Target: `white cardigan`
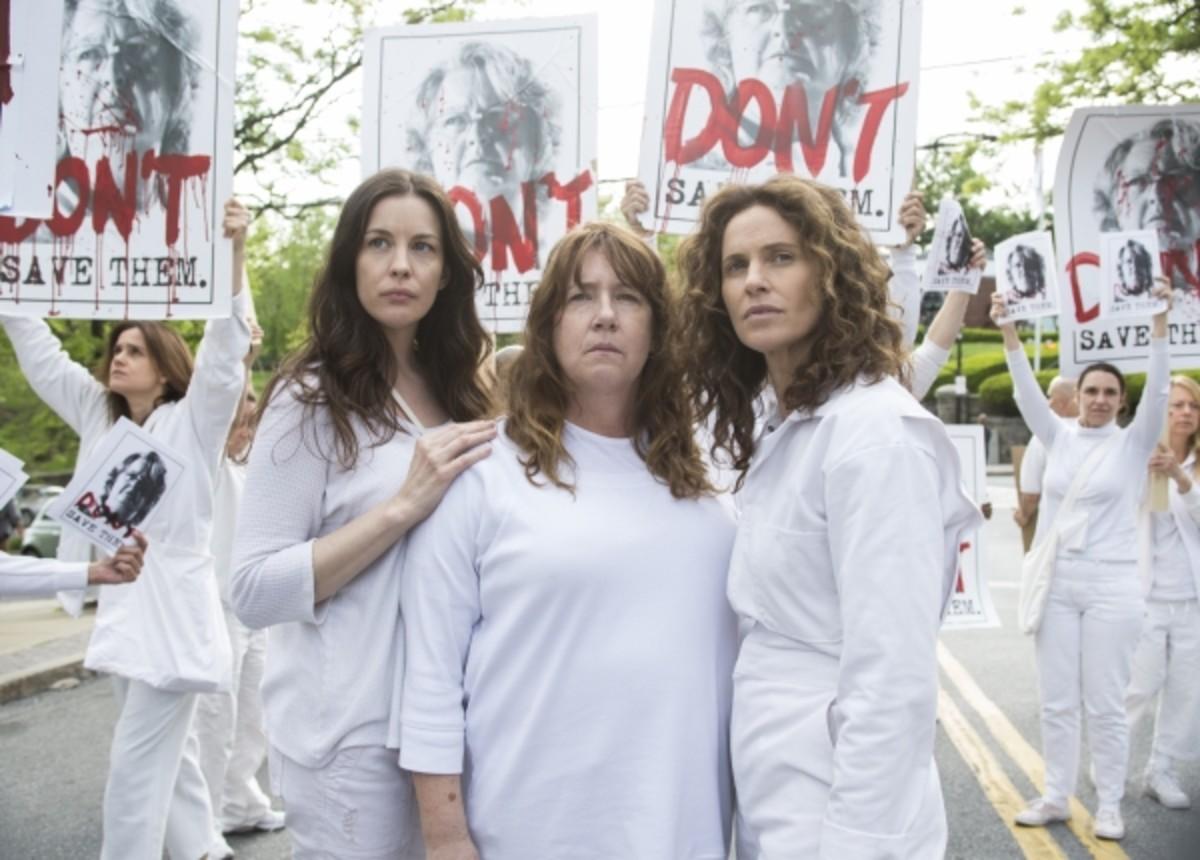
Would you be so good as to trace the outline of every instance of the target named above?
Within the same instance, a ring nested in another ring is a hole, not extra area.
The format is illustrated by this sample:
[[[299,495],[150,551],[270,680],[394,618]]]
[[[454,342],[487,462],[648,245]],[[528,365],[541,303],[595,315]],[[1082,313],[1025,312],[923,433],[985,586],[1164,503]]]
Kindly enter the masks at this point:
[[[87,668],[123,676],[165,689],[217,689],[229,684],[230,667],[215,658],[223,642],[228,649],[209,549],[215,478],[229,428],[241,400],[245,379],[244,357],[249,348],[248,303],[244,292],[234,297],[232,317],[208,321],[185,398],[156,407],[142,428],[184,457],[187,467],[181,481],[145,529],[150,544],[141,576],[134,584],[101,588],[96,621],[85,660]],[[6,317],[0,319],[14,347],[22,370],[34,391],[80,436],[79,462],[84,462],[111,425],[105,389],[86,368],[71,360],[43,319]],[[90,545],[64,530],[58,558],[81,562],[90,558]],[[178,660],[194,660],[206,663],[207,682],[179,687]],[[160,591],[170,602],[156,602],[152,610],[143,609],[149,578],[168,578],[173,585]],[[174,653],[163,653],[145,640],[144,623],[156,624],[172,640]],[[198,642],[194,637],[199,630],[221,633],[214,643]],[[81,605],[83,592],[73,592],[77,607]],[[205,653],[194,653],[200,647],[210,649]]]

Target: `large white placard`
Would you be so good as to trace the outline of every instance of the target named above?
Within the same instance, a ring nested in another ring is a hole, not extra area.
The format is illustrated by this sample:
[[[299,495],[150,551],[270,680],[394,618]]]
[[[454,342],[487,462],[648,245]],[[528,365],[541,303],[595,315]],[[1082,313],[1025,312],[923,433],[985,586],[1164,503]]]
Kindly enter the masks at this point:
[[[663,232],[687,233],[698,219],[703,201],[725,182],[760,182],[781,171],[814,178],[839,189],[877,242],[894,245],[905,237],[897,215],[913,178],[921,13],[921,0],[767,0],[657,0],[639,174],[650,194],[652,227]]]
[[[980,543],[983,533],[982,529],[965,537],[959,548],[959,570],[957,580],[942,625],[943,629],[963,629],[1001,626],[992,600],[983,563],[983,555]],[[984,428],[978,425],[947,425],[947,430],[959,456],[963,478],[968,494],[978,505],[987,500],[986,483],[986,460]]]
[[[98,443],[88,460],[78,468],[64,492],[51,503],[46,511],[66,527],[75,531],[107,553],[113,553],[130,540],[134,528],[142,530],[177,485],[185,470],[185,462],[181,456],[127,418],[120,418]]]
[[[406,26],[370,30],[365,37],[362,161],[365,176],[383,167],[402,167],[433,176],[448,191],[464,229],[485,269],[485,282],[477,293],[478,316],[491,331],[520,332],[551,246],[570,228],[596,214],[597,29],[595,16],[583,16],[469,24]]]
[[[34,97],[60,103],[58,129],[32,143],[54,153],[53,213],[47,220],[0,217],[0,313],[85,318],[212,318],[230,314],[230,243],[221,236],[222,207],[232,188],[234,78],[238,0],[144,0],[132,5],[122,0],[92,0],[65,11],[57,89],[34,91]]]
[[[1064,375],[1076,376],[1085,365],[1098,361],[1111,362],[1126,373],[1147,370],[1151,327],[1149,319],[1102,319],[1103,294],[1101,233],[1153,230],[1158,236],[1160,269],[1172,281],[1174,305],[1171,315],[1171,362],[1173,368],[1200,367],[1200,104],[1165,106],[1133,106],[1090,108],[1075,111],[1066,131],[1055,176],[1055,239],[1061,268],[1060,367]]]
[[[56,91],[63,13],[63,0],[43,0],[37,4],[0,0],[0,215],[46,218],[52,214],[55,152],[46,142],[53,138],[57,126],[59,109],[57,97],[47,98],[46,93]]]

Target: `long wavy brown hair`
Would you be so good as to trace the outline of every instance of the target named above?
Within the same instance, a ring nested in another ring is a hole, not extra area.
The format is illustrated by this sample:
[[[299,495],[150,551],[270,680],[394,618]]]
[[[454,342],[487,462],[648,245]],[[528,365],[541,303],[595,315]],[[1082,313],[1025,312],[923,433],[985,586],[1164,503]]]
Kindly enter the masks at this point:
[[[784,410],[814,409],[826,402],[832,393],[862,377],[871,382],[907,374],[901,326],[888,314],[890,271],[836,189],[791,175],[779,175],[760,185],[727,185],[705,203],[698,230],[681,243],[678,260],[685,287],[685,323],[689,354],[688,379],[694,406],[700,421],[712,420],[712,453],[727,452],[742,484],[753,451],[756,401],[767,379],[766,358],[739,341],[722,296],[722,250],[725,231],[731,219],[751,207],[764,206],[776,211],[796,232],[801,255],[812,265],[822,311],[812,337],[807,360],[799,364],[781,400]]]
[[[359,419],[375,445],[383,444],[402,431],[400,410],[391,393],[397,361],[381,326],[364,310],[356,294],[356,265],[370,216],[378,201],[394,196],[420,196],[436,212],[442,239],[445,284],[427,315],[418,322],[415,349],[416,363],[433,393],[454,421],[478,420],[491,412],[491,399],[479,372],[491,349],[490,339],[477,318],[474,293],[483,280],[482,267],[462,233],[448,196],[432,178],[399,169],[385,169],[364,180],[348,197],[339,216],[324,267],[316,277],[308,308],[309,335],[305,343],[287,358],[267,386],[258,408],[256,424],[281,385],[291,386],[310,414],[320,406],[327,411],[334,433],[336,462],[346,470],[356,465],[359,448],[353,422]]]
[[[165,323],[149,321],[124,321],[113,325],[108,334],[105,351],[95,376],[108,390],[110,373],[117,343],[121,335],[128,330],[135,329],[140,331],[145,342],[147,353],[156,371],[167,379],[163,394],[155,401],[154,406],[180,400],[186,395],[193,371],[193,360],[190,349],[180,334]],[[130,408],[125,396],[112,392],[110,388],[107,392],[107,401],[110,420],[114,423],[122,417],[131,417]]]
[[[525,454],[521,461],[530,482],[537,485],[539,476],[556,486],[573,492],[574,484],[562,475],[563,466],[575,466],[563,443],[563,431],[573,389],[554,350],[554,334],[562,315],[569,290],[577,282],[584,255],[593,249],[603,253],[621,281],[640,292],[653,311],[650,353],[638,380],[633,413],[632,444],[652,475],[667,486],[675,498],[696,498],[712,491],[694,434],[694,421],[683,383],[683,365],[678,338],[678,300],[667,285],[665,270],[657,255],[625,228],[605,223],[590,223],[576,228],[554,246],[533,297],[524,333],[524,349],[513,365],[509,385],[509,415],[505,432]]]

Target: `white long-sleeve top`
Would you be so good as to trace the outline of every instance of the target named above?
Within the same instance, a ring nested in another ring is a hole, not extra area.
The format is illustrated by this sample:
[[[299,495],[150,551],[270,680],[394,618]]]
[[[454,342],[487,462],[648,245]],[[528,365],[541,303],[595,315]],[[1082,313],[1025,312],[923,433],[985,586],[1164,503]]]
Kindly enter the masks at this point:
[[[22,555],[11,555],[0,550],[0,598],[31,598],[52,596],[56,591],[86,588],[88,575],[86,562],[65,562],[52,559],[43,559]]]
[[[402,432],[380,445],[355,421],[360,453],[354,469],[338,466],[331,421],[326,410],[307,411],[289,386],[274,395],[257,430],[250,457],[234,547],[231,606],[244,625],[267,629],[270,654],[262,686],[265,720],[271,743],[289,758],[309,768],[324,767],[342,747],[395,745],[395,734],[389,738],[391,699],[402,667],[404,651],[399,570],[406,539],[397,542],[330,598],[316,605],[312,547],[316,539],[337,530],[399,492],[413,455],[415,436]]]
[[[563,444],[575,462],[575,495],[551,486],[534,486],[526,478],[518,450],[501,429],[490,456],[456,479],[434,514],[411,535],[405,561],[403,599],[408,647],[402,708],[401,765],[419,773],[463,774],[468,827],[482,857],[488,860],[606,860],[619,859],[723,860],[727,855],[733,805],[727,735],[737,626],[723,594],[734,525],[729,505],[716,499],[680,501],[651,476],[629,440],[602,437],[567,424]]]
[[[892,248],[890,254],[892,276],[889,282],[889,292],[893,302],[892,310],[903,327],[904,343],[911,349],[909,389],[918,401],[925,398],[949,356],[949,350],[939,346],[926,337],[919,346],[913,349],[919,324],[921,297],[920,278],[917,267],[915,246]]]
[[[932,762],[938,689],[936,647],[942,614],[955,585],[961,537],[980,526],[982,517],[963,489],[958,458],[941,422],[922,408],[898,382],[888,379],[873,385],[861,384],[837,391],[814,412],[794,412],[761,438],[739,497],[740,518],[729,578],[729,598],[738,615],[793,643],[794,649],[820,653],[837,662],[836,703],[840,719],[834,747],[834,773],[821,836],[821,857],[884,856],[888,840],[909,827],[904,806],[895,799],[923,789]]]
[[[1015,400],[1025,422],[1046,448],[1047,458],[1035,540],[1041,540],[1054,521],[1071,482],[1092,450],[1116,433],[1123,437],[1089,473],[1067,521],[1056,524],[1059,557],[1083,561],[1136,563],[1138,559],[1137,512],[1146,482],[1146,463],[1153,452],[1164,424],[1169,393],[1168,343],[1166,338],[1151,338],[1149,373],[1136,414],[1128,428],[1120,428],[1114,420],[1100,429],[1081,426],[1078,421],[1066,422],[1055,415],[1038,385],[1023,348],[1006,352],[1006,361],[1013,379]]]
[[[1151,512],[1146,498],[1139,512],[1138,532],[1139,550],[1139,572],[1145,594],[1154,599],[1196,599],[1200,592],[1200,485],[1194,476],[1196,460],[1193,452],[1182,465],[1193,478],[1192,488],[1185,494],[1180,494],[1174,480],[1169,481],[1169,510],[1161,513]]]
[[[133,584],[101,588],[96,618],[84,663],[87,668],[127,677],[159,688],[209,690],[228,686],[230,669],[208,652],[227,644],[209,549],[214,485],[221,454],[244,388],[244,357],[249,348],[248,303],[244,292],[234,297],[231,317],[208,321],[185,397],[156,407],[142,427],[184,458],[186,466],[179,482],[144,529],[150,544],[141,576]],[[84,368],[71,360],[42,319],[6,317],[2,321],[30,386],[80,437],[79,462],[85,461],[111,424],[104,387]],[[68,545],[63,554],[72,561],[88,557],[88,552],[65,536]],[[172,643],[164,651],[160,639],[146,640],[150,624]],[[172,583],[151,596],[148,580]],[[183,674],[193,679],[181,685]],[[181,662],[191,664],[181,672]]]
[[[246,464],[235,462],[226,455],[221,461],[214,493],[214,510],[211,546],[221,602],[226,606],[230,605],[230,582],[232,575],[234,542],[246,477]]]

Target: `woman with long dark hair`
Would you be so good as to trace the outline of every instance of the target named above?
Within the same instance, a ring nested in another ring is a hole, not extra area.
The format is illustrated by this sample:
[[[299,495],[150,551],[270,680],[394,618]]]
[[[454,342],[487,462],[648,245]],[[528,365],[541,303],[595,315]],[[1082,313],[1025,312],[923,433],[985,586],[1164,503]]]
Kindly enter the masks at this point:
[[[1067,819],[1078,772],[1081,716],[1085,710],[1097,798],[1094,829],[1096,837],[1119,841],[1125,832],[1120,806],[1125,790],[1129,742],[1125,697],[1143,618],[1143,597],[1138,574],[1137,512],[1146,482],[1146,465],[1154,451],[1165,421],[1169,384],[1167,310],[1153,315],[1149,371],[1137,414],[1127,429],[1118,426],[1117,415],[1126,405],[1126,380],[1119,369],[1108,363],[1093,363],[1078,377],[1079,420],[1064,422],[1051,410],[1035,378],[1013,323],[1007,320],[1004,298],[994,295],[991,314],[1003,334],[1016,403],[1026,423],[1046,449],[1046,466],[1033,552],[1046,541],[1053,541],[1054,560],[1035,645],[1041,700],[1041,733],[1046,770],[1044,791],[1014,818],[1022,826],[1040,826]]]
[[[731,749],[738,797],[738,860],[784,857],[942,857],[947,834],[940,784],[933,757],[937,692],[936,643],[940,620],[956,579],[959,539],[981,521],[962,488],[957,456],[942,424],[918,405],[899,380],[908,370],[900,325],[889,315],[888,270],[837,190],[793,176],[779,176],[761,185],[727,186],[707,201],[697,231],[682,243],[679,260],[687,288],[689,375],[698,412],[711,420],[714,456],[726,456],[738,472],[740,514],[727,591],[745,632],[734,673]],[[770,406],[764,428],[756,420],[755,403],[763,393]]]
[[[197,693],[226,688],[230,682],[230,655],[210,549],[214,487],[225,440],[237,409],[245,379],[242,361],[250,347],[249,306],[243,287],[244,242],[250,215],[240,204],[230,200],[225,209],[224,234],[233,241],[233,316],[208,322],[195,361],[181,335],[163,322],[125,321],[111,327],[97,375],[72,361],[43,320],[2,318],[27,379],[42,399],[80,436],[79,462],[84,462],[117,419],[128,417],[184,459],[185,467],[165,507],[145,525],[149,541],[144,573],[130,585],[101,588],[96,620],[83,665],[112,675],[120,710],[113,737],[104,801],[102,859],[160,857],[165,845],[172,858],[198,858],[208,854],[211,812],[203,777],[195,757],[184,753]],[[82,562],[91,556],[87,542],[64,532],[58,558]],[[69,595],[68,608],[82,606],[82,591]]]
[[[423,855],[410,778],[399,769],[394,750],[399,730],[389,724],[392,692],[403,669],[404,646],[398,571],[409,531],[432,511],[455,476],[488,454],[495,427],[485,420],[491,405],[479,373],[491,345],[475,314],[474,297],[483,273],[459,227],[450,200],[433,179],[393,168],[367,178],[348,197],[339,216],[324,268],[316,278],[309,308],[310,337],[283,365],[265,390],[251,453],[235,547],[231,594],[234,611],[249,628],[269,627],[269,655],[262,690],[273,785],[283,799],[296,858],[419,858]]]
[[[431,856],[496,860],[575,857],[717,860],[728,855],[732,797],[726,738],[735,625],[724,596],[724,578],[733,531],[732,516],[712,494],[684,390],[674,300],[658,257],[626,229],[593,223],[571,232],[552,249],[525,326],[525,348],[512,367],[508,414],[490,457],[454,483],[437,512],[412,535],[402,577],[408,660],[402,703],[401,764],[415,775],[424,834]]]

